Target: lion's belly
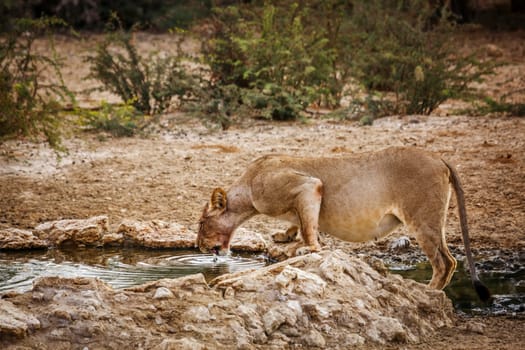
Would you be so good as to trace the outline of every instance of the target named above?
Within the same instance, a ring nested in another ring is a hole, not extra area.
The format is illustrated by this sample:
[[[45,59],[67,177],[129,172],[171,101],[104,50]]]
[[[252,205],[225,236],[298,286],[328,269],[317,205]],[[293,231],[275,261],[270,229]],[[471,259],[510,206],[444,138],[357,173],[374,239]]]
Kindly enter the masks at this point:
[[[364,242],[380,238],[388,234],[401,224],[401,221],[395,216],[389,213],[389,210],[382,208],[373,210],[359,211],[338,215],[337,211],[330,214],[321,213],[319,220],[319,230],[349,242]]]

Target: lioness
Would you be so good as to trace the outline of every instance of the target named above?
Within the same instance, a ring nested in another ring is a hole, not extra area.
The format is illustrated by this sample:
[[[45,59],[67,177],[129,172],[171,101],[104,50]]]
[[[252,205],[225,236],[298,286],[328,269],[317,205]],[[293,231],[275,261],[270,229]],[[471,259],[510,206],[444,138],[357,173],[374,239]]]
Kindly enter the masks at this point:
[[[210,203],[205,205],[200,222],[197,243],[202,252],[212,252],[223,255],[228,253],[230,241],[234,230],[245,221],[258,213],[287,220],[299,227],[307,252],[319,251],[318,229],[347,241],[360,242],[383,237],[402,224],[408,225],[422,249],[429,259],[433,268],[433,274],[429,286],[438,289],[444,288],[449,282],[456,267],[456,261],[449,251],[445,241],[445,224],[452,186],[456,193],[463,239],[473,285],[482,300],[488,300],[491,294],[478,278],[471,253],[463,191],[457,173],[454,168],[438,156],[415,148],[395,148],[377,152],[334,158],[309,158],[274,155],[263,156],[250,164],[245,172],[231,187],[228,192],[218,188],[213,191]]]

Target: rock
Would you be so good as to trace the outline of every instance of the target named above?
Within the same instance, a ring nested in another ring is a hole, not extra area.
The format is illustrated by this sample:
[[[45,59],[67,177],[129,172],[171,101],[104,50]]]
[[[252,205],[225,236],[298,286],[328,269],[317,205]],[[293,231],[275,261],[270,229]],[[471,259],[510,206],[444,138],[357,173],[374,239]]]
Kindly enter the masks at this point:
[[[263,323],[261,317],[256,310],[256,305],[252,304],[246,305],[242,304],[237,307],[236,312],[241,317],[244,322],[245,326],[250,334],[253,338],[254,342],[259,344],[264,343],[268,340],[265,332]]]
[[[196,274],[174,279],[162,279],[131,287],[125,289],[125,291],[146,293],[153,290],[157,290],[159,287],[163,287],[169,290],[178,298],[186,298],[191,296],[194,294],[205,294],[210,289],[202,273]]]
[[[154,348],[154,350],[203,350],[208,348],[191,337],[189,338],[173,339],[171,338],[163,340],[159,345]]]
[[[230,247],[232,251],[255,252],[262,252],[267,250],[267,243],[263,237],[258,233],[242,228],[238,228],[235,233],[232,239]]]
[[[130,241],[134,244],[150,248],[195,248],[196,234],[187,228],[177,223],[172,223],[156,220],[145,222],[130,220],[124,220],[117,229],[117,233],[122,234],[124,238]]]
[[[42,223],[35,228],[34,232],[38,237],[39,239],[47,241],[51,245],[57,246],[66,243],[70,243],[95,246],[101,245],[102,238],[108,231],[108,216],[97,216],[85,220],[79,219],[61,220]]]
[[[304,340],[305,344],[309,347],[315,347],[324,348],[326,344],[325,338],[323,336],[320,332],[314,329],[312,329],[305,337],[304,335]]]
[[[174,297],[173,293],[168,288],[164,287],[160,287],[158,288],[157,288],[153,297],[155,299],[162,299]]]
[[[124,240],[124,236],[120,233],[107,233],[103,235],[102,240],[102,245],[107,246],[115,245],[117,246],[122,245],[122,244]]]
[[[0,250],[7,249],[5,250],[32,249],[36,249],[47,248],[48,244],[46,241],[40,239],[34,235],[32,231],[13,228],[9,228],[5,229],[0,229]]]
[[[271,334],[286,322],[288,325],[293,326],[297,323],[297,318],[296,311],[290,308],[286,305],[279,304],[273,307],[267,312],[263,315],[262,319],[264,327],[266,334]]]
[[[207,307],[203,306],[193,306],[195,307],[191,307],[182,315],[183,319],[188,320],[188,321],[198,323],[203,322],[207,322],[214,319],[214,318],[210,313],[209,309]]]
[[[468,321],[464,327],[465,330],[471,332],[479,334],[481,334],[481,335],[485,333],[485,325],[481,323],[472,321]]]
[[[521,280],[519,281],[515,284],[515,285],[517,292],[524,293],[525,291],[525,280]]]
[[[280,244],[273,244],[268,247],[267,252],[268,256],[273,259],[278,261],[282,261],[289,258],[294,257],[296,250],[304,245],[301,241],[300,242],[296,242]]]
[[[28,331],[34,330],[40,328],[40,323],[38,319],[31,314],[20,309],[7,300],[0,299],[0,338],[4,335],[13,335],[19,337],[26,335]]]
[[[389,250],[399,252],[407,250],[410,246],[410,238],[406,236],[402,236],[402,237],[392,239],[389,243],[388,246]]]
[[[284,232],[276,232],[271,235],[272,241],[275,243],[287,243],[295,241],[297,238],[299,230],[296,226],[293,226]]]
[[[293,293],[300,293],[306,295],[310,295],[319,297],[323,295],[326,282],[316,274],[309,273],[287,265],[283,270],[275,279],[275,283],[280,287],[282,292],[290,294]]]
[[[254,349],[253,343],[253,339],[251,336],[241,323],[240,321],[236,320],[230,320],[228,323],[228,327],[232,330],[236,340],[237,340],[236,349]]]
[[[374,341],[379,343],[383,343],[399,342],[403,343],[407,341],[408,337],[407,333],[401,324],[399,320],[394,318],[380,316],[371,323],[367,331],[367,335]]]
[[[364,344],[365,342],[365,338],[356,333],[349,333],[351,334],[346,334],[344,337],[345,340],[343,344],[341,344],[342,348],[353,347],[359,346]]]
[[[310,303],[306,302],[303,305],[305,309],[309,316],[317,320],[327,319],[337,314],[342,310],[343,306],[336,300],[326,300],[326,301]]]
[[[363,260],[336,250],[301,256],[255,270],[238,272],[222,276],[207,284],[202,273],[177,279],[164,279],[121,290],[115,290],[97,279],[45,277],[36,280],[30,292],[9,295],[8,300],[0,299],[0,348],[38,348],[43,343],[49,348],[70,348],[80,344],[93,348],[193,349],[212,349],[349,348],[370,343],[372,348],[387,344],[423,342],[439,328],[454,326],[453,306],[443,292],[395,275],[379,273]],[[225,290],[235,291],[224,298]],[[8,326],[16,321],[16,327]]]

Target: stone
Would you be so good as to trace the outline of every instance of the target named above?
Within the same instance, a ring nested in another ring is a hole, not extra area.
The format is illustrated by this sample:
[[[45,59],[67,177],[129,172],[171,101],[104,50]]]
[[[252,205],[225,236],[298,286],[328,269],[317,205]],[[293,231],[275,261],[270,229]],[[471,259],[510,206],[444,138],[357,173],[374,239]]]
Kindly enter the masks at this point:
[[[318,297],[323,295],[326,282],[317,275],[290,266],[286,266],[283,270],[275,279],[275,283],[281,288],[281,290],[287,293],[301,293],[307,295],[317,296]]]
[[[195,339],[191,337],[188,338],[172,339],[173,338],[165,339],[158,345],[153,350],[203,350],[208,348],[202,344]]]
[[[394,318],[381,316],[374,320],[367,331],[367,335],[369,335],[373,341],[384,344],[385,343],[395,342],[399,342],[403,343],[407,341],[408,337],[407,333],[399,321]]]
[[[304,307],[309,316],[314,318],[318,320],[326,319],[332,317],[336,314],[342,311],[343,307],[337,300],[325,300],[327,301],[315,302],[313,303],[307,302],[303,304]]]
[[[468,321],[465,326],[465,330],[471,332],[479,334],[481,334],[481,335],[485,333],[485,326],[483,323],[472,321]]]
[[[234,251],[253,252],[253,253],[266,251],[268,247],[266,240],[258,233],[242,228],[238,228],[235,232],[230,245],[230,249]]]
[[[124,239],[129,241],[133,244],[150,248],[195,248],[196,234],[183,225],[156,220],[146,222],[131,220],[123,220],[117,229],[117,233],[123,235]]]
[[[295,243],[275,244],[271,244],[268,248],[267,253],[270,258],[279,261],[283,261],[294,256],[298,246],[298,243],[294,242]]]
[[[270,334],[277,330],[280,326],[286,322],[288,325],[293,326],[297,323],[297,315],[295,310],[288,307],[285,305],[279,304],[274,306],[263,315],[262,319],[265,331],[268,334]]]
[[[65,243],[71,243],[81,245],[97,246],[102,245],[101,239],[108,231],[108,216],[97,216],[86,219],[75,219],[52,221],[43,223],[34,228],[34,234],[40,239],[46,241],[53,246],[58,246]]]
[[[164,287],[168,289],[178,298],[183,298],[188,297],[194,294],[202,294],[208,292],[209,287],[202,272],[197,274],[190,275],[174,279],[162,279],[150,282],[140,285],[126,288],[125,291],[142,292],[149,292],[160,287]]]
[[[213,320],[214,318],[210,313],[209,309],[205,306],[193,306],[195,307],[191,307],[181,316],[185,319],[192,322],[198,323],[203,322],[207,322]]]
[[[365,344],[375,348],[403,343],[420,343],[442,327],[454,327],[453,305],[442,291],[433,290],[422,284],[387,273],[381,275],[363,259],[336,250],[296,257],[255,270],[238,272],[222,276],[209,286],[201,273],[177,279],[163,279],[130,288],[115,290],[98,279],[45,277],[36,280],[31,291],[5,296],[0,301],[0,348],[15,348],[22,345],[28,348],[38,348],[42,344],[57,349],[77,344],[91,348],[211,349],[350,348]],[[226,289],[235,291],[224,298]]]
[[[107,246],[115,246],[113,245],[120,246],[124,241],[124,236],[120,233],[107,233],[103,235],[102,240],[102,245]]]
[[[343,348],[346,347],[352,347],[359,346],[365,344],[365,338],[356,333],[345,334]]]
[[[46,241],[40,239],[34,235],[32,231],[13,228],[8,228],[6,229],[0,229],[0,250],[8,250],[31,249],[40,249],[49,247]]]
[[[522,280],[518,281],[515,285],[516,290],[521,293],[524,293],[525,291],[525,280]]]
[[[304,337],[304,341],[307,346],[312,347],[316,347],[323,348],[327,345],[325,339],[322,334],[318,331],[314,329],[313,329],[305,336]]]
[[[400,236],[402,237],[392,239],[389,243],[387,248],[391,251],[397,252],[401,252],[407,250],[410,246],[410,238],[406,236]]]
[[[283,232],[282,231],[276,232],[271,235],[272,241],[275,243],[287,243],[295,241],[297,239],[299,230],[297,227],[294,226]]]
[[[255,343],[264,343],[268,340],[266,335],[261,317],[256,310],[256,305],[252,304],[246,305],[242,304],[237,307],[236,312],[241,317],[244,322],[245,326],[250,334],[253,338]]]
[[[160,287],[158,288],[157,288],[153,297],[153,299],[162,299],[174,297],[174,294],[168,288],[164,287]]]
[[[284,315],[276,310],[277,309],[271,309],[266,313],[265,313],[263,317],[263,321],[264,327],[266,334],[270,334],[274,332],[276,330],[284,323],[286,319]]]
[[[13,335],[19,337],[25,336],[27,332],[40,328],[40,321],[33,315],[20,309],[7,300],[0,299],[0,339],[2,335]]]

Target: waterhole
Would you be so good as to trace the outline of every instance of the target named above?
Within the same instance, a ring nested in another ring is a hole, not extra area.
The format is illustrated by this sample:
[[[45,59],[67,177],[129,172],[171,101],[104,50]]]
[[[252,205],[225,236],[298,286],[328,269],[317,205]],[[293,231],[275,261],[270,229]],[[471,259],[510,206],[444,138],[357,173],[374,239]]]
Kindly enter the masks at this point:
[[[141,284],[163,278],[175,278],[202,272],[206,279],[210,280],[220,275],[265,266],[267,261],[264,256],[242,255],[235,254],[223,257],[210,254],[201,254],[193,250],[155,250],[135,248],[112,248],[108,249],[86,248],[71,248],[57,250],[13,252],[0,252],[0,293],[11,290],[23,292],[31,289],[32,283],[36,278],[46,276],[75,277],[96,277],[106,282],[114,288],[123,288]]]
[[[484,303],[479,300],[472,285],[470,277],[463,266],[462,262],[458,262],[458,266],[450,283],[444,290],[447,295],[452,301],[456,310],[459,310],[468,314],[479,314],[506,315],[525,312],[525,267],[520,267],[512,271],[508,270],[480,271],[479,277],[491,292],[493,298],[491,303]],[[425,284],[429,282],[432,276],[432,269],[428,261],[411,266],[390,266],[390,270],[401,275],[405,278],[409,278]]]
[[[136,248],[70,248],[68,249],[53,249],[44,251],[0,252],[0,293],[13,290],[23,292],[31,289],[32,283],[36,278],[44,276],[79,277],[97,277],[118,289],[141,284],[163,278],[175,278],[197,273],[202,273],[208,281],[222,274],[263,267],[269,263],[264,255],[240,255],[236,254],[226,257],[216,257],[210,254],[202,254],[192,250],[156,250]],[[479,301],[471,284],[470,278],[460,263],[451,282],[445,291],[458,311],[473,314],[509,314],[525,312],[525,268],[521,267],[513,270],[499,270],[481,273],[480,277],[492,292],[494,299],[492,305],[484,304]],[[427,262],[414,265],[390,265],[391,271],[423,283],[428,283],[433,271]]]

